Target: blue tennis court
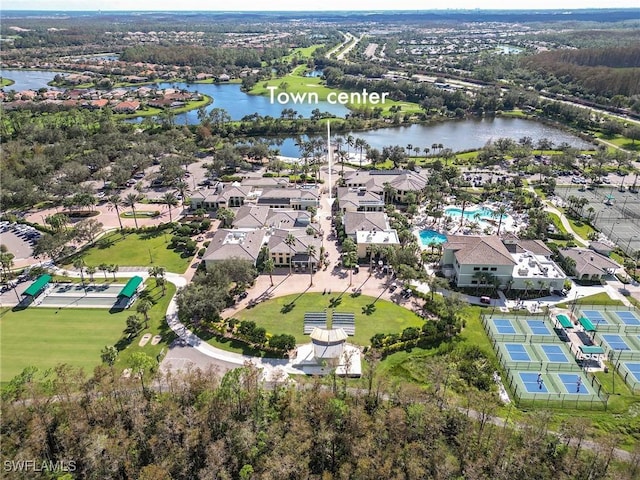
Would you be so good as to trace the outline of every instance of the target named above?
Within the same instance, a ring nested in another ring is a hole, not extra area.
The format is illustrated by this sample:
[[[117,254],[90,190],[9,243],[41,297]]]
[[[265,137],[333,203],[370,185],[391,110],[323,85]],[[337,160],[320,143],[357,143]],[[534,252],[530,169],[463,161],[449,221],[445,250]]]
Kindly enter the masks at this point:
[[[603,334],[602,337],[604,341],[608,344],[611,349],[616,350],[631,350],[630,348],[620,335],[612,334]]]
[[[558,373],[557,376],[562,382],[567,392],[571,394],[586,395],[590,395],[591,393],[588,387],[583,383],[583,379],[581,375],[566,373]]]
[[[505,347],[510,356],[513,361],[531,361],[531,359],[523,344],[514,344],[506,343]]]
[[[516,330],[511,320],[507,319],[493,319],[493,322],[498,333],[501,334],[515,334]]]
[[[635,363],[625,362],[624,364],[627,370],[635,377],[636,381],[640,382],[640,363]]]
[[[551,332],[547,326],[544,321],[538,320],[526,320],[527,324],[532,333],[538,335],[551,335]]]
[[[615,314],[625,325],[632,326],[636,326],[640,325],[640,319],[634,312],[628,311],[616,311]]]
[[[538,373],[530,372],[519,372],[519,375],[528,393],[549,393],[549,392],[543,379],[540,376],[540,381],[538,381],[539,375]]]
[[[544,352],[550,362],[565,363],[569,363],[569,359],[568,359],[560,345],[543,345],[545,344],[539,346]]]
[[[601,311],[595,310],[585,310],[581,313],[586,317],[595,325],[597,324],[604,325],[610,324],[609,323]]]

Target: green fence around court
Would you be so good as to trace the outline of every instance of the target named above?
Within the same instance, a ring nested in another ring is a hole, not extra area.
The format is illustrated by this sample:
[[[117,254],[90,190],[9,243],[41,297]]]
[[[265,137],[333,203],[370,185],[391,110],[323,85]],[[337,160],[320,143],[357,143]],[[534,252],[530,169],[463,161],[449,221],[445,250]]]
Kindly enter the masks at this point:
[[[594,410],[607,410],[608,395],[596,377],[592,373],[584,372],[577,363],[577,357],[571,346],[567,348],[569,362],[550,362],[540,345],[547,344],[566,345],[556,334],[545,335],[499,334],[492,329],[493,324],[488,321],[492,318],[482,315],[481,321],[507,379],[505,384],[508,388],[515,403],[520,407],[531,406],[553,408],[570,408]],[[554,377],[553,373],[572,373],[579,374],[583,373],[595,393],[588,395],[577,395],[569,393],[564,393]],[[536,392],[530,393],[516,376],[519,372],[531,372],[534,371],[546,373],[548,384],[552,387],[553,392],[540,393]],[[532,361],[513,361],[503,343],[517,343],[522,344]],[[538,319],[541,317],[529,317]]]
[[[547,408],[569,408],[595,410],[607,410],[607,407],[609,395],[605,392],[601,384],[594,375],[586,375],[588,382],[596,392],[595,394],[585,395],[579,395],[568,393],[560,393],[560,388],[552,375],[546,377],[546,384],[551,385],[556,392],[534,393],[527,392],[516,375],[520,370],[513,369],[508,369],[506,373],[507,377],[505,384],[509,389],[515,404],[519,407],[539,407],[543,406]]]

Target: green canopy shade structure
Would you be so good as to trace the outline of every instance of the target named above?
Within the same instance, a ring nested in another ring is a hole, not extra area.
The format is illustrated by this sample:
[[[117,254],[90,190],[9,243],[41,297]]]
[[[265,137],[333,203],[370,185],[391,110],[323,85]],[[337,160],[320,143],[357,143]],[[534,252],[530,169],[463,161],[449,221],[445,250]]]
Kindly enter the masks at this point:
[[[563,328],[573,328],[573,325],[569,318],[565,315],[560,314],[556,317],[560,324]]]
[[[604,349],[600,346],[592,346],[580,345],[580,349],[583,354],[605,354]]]
[[[46,286],[52,279],[51,275],[45,274],[39,277],[24,291],[23,295],[26,295],[34,297],[38,295]]]
[[[125,296],[123,297],[131,298],[136,292],[139,286],[143,282],[143,278],[139,276],[133,276],[122,289],[118,295],[120,297]]]
[[[585,317],[581,317],[579,320],[580,325],[581,324],[585,331],[590,332],[596,331],[596,327],[593,324],[589,319]]]

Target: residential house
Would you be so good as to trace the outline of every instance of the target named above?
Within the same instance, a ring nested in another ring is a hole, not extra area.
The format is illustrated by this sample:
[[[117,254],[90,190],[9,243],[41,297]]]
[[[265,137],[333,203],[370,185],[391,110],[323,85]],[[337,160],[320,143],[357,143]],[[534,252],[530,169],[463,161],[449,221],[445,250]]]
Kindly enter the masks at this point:
[[[115,113],[133,113],[137,111],[140,107],[140,102],[136,101],[123,101],[115,105],[113,109]]]

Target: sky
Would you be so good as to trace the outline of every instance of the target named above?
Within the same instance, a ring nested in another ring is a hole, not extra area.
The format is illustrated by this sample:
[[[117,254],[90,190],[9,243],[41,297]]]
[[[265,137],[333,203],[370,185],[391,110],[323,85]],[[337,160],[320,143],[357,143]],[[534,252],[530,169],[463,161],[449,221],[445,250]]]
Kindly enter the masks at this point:
[[[234,2],[228,2],[212,0],[137,0],[133,3],[129,0],[32,0],[28,2],[24,0],[2,0],[0,10],[42,10],[65,11],[75,10],[86,11],[97,10],[144,11],[289,11],[362,10],[366,11],[385,10],[490,9],[574,9],[597,8],[639,8],[638,0],[609,0],[605,2],[601,0],[514,0],[507,2],[503,0],[451,0],[427,2],[422,0],[338,0],[305,1],[301,0],[241,0]]]

